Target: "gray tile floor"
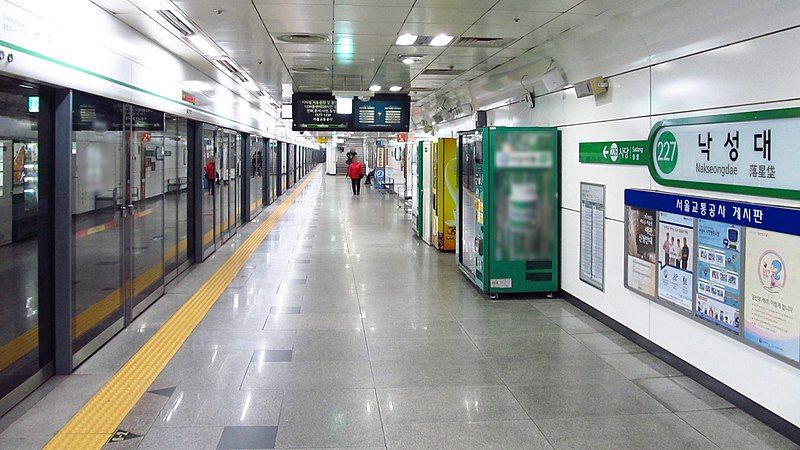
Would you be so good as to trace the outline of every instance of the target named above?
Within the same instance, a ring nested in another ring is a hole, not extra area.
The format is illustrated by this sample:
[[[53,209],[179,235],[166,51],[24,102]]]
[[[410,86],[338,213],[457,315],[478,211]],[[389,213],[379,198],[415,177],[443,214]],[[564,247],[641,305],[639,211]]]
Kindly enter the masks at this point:
[[[410,221],[393,201],[367,188],[354,198],[345,179],[318,175],[255,253],[241,272],[119,428],[140,437],[108,444],[108,448],[614,448],[798,448],[794,444],[561,299],[490,302],[466,281],[456,268],[453,255],[440,253],[411,236]],[[84,374],[86,389],[96,384],[95,373],[107,373],[115,361],[88,361]],[[26,447],[14,432],[0,444],[2,448]],[[30,430],[42,419],[41,413],[28,418]]]

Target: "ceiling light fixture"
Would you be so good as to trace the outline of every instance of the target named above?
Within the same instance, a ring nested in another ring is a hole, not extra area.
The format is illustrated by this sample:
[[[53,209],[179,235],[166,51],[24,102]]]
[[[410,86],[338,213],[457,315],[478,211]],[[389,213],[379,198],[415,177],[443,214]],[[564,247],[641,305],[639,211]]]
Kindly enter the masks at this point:
[[[417,35],[411,34],[406,33],[398,36],[396,40],[395,45],[403,46],[407,46],[414,45],[418,37]]]
[[[195,35],[190,35],[185,38],[192,46],[202,54],[207,57],[213,57],[220,56],[222,53],[211,41],[204,36],[199,34],[193,34]]]
[[[399,58],[401,62],[408,65],[413,64],[419,62],[423,59],[423,55],[399,55]]]
[[[381,90],[383,88],[379,85],[371,85],[369,88],[369,90],[373,92],[377,92]]]
[[[402,88],[401,86],[391,86],[389,90],[392,92],[397,92],[403,89]]]
[[[449,35],[443,34],[439,34],[431,39],[429,46],[446,46],[452,41],[454,37]]]

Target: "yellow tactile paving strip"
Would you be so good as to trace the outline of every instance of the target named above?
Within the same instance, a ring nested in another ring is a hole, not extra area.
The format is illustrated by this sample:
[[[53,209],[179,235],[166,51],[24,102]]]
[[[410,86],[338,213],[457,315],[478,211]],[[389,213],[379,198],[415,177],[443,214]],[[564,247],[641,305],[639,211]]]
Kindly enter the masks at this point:
[[[278,221],[286,212],[311,180],[318,169],[312,172],[268,217],[215,273],[186,302],[150,339],[67,423],[44,448],[48,449],[98,449],[107,443],[119,425],[192,332]]]

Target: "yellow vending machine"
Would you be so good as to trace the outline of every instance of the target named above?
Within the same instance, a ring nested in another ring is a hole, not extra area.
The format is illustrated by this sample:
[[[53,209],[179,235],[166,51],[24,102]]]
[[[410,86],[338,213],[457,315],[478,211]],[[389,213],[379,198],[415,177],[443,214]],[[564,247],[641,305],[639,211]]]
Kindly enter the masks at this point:
[[[432,144],[431,168],[432,214],[432,231],[434,246],[440,250],[447,251],[455,251],[456,233],[456,215],[458,187],[457,182],[457,140],[453,138],[440,138]]]

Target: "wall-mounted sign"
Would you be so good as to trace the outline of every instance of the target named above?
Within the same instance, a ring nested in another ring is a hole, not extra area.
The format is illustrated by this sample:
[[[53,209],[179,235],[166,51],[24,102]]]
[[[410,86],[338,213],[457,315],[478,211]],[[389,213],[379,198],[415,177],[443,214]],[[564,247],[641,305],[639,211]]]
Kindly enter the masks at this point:
[[[387,150],[383,147],[377,147],[376,152],[376,167],[381,168],[385,167],[386,166],[385,155],[385,150]]]
[[[797,144],[800,140],[800,108],[783,109],[669,120],[657,123],[651,131],[649,141],[651,154],[648,159],[650,172],[659,185],[793,199],[800,199],[800,172],[796,168]]]
[[[626,215],[626,287],[728,335],[796,366],[800,366],[800,253],[794,250],[800,247],[800,210],[748,203],[628,189],[625,193]],[[655,245],[650,244],[656,235]]]
[[[376,95],[365,102],[355,97],[352,101],[352,114],[337,114],[337,100],[333,95],[320,93],[297,93],[292,95],[292,127],[294,131],[336,130],[349,131],[364,131],[407,132],[409,128],[410,114],[410,97],[405,94],[388,94]]]
[[[196,96],[186,91],[182,91],[182,100],[193,105],[196,105],[196,100],[197,102]]]
[[[599,289],[604,291],[604,275],[605,237],[604,233],[605,217],[605,186],[601,185],[581,182],[580,240],[580,261],[579,268],[581,280]]]
[[[648,141],[637,141],[590,142],[583,142],[579,144],[579,162],[583,163],[606,164],[633,165],[648,165],[647,150]]]

